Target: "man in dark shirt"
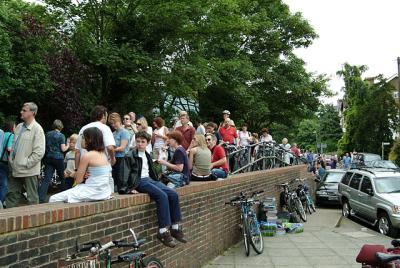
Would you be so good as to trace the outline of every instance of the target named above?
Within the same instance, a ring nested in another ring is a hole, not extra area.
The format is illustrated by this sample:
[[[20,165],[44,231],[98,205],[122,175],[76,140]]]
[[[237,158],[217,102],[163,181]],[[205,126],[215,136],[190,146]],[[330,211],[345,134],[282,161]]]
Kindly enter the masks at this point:
[[[190,126],[189,123],[189,118],[187,114],[182,114],[180,117],[180,119],[182,126],[176,128],[176,131],[178,131],[182,133],[183,137],[182,143],[180,145],[186,150],[188,149],[191,142],[194,136],[196,131],[195,128]]]
[[[167,186],[171,188],[177,188],[189,184],[190,172],[188,162],[188,157],[185,149],[181,145],[184,139],[183,135],[178,131],[174,131],[168,134],[167,133],[168,138],[168,142],[174,151],[173,157],[170,162],[163,160],[158,160],[159,164],[166,166],[169,171],[165,176],[165,177],[168,182]]]

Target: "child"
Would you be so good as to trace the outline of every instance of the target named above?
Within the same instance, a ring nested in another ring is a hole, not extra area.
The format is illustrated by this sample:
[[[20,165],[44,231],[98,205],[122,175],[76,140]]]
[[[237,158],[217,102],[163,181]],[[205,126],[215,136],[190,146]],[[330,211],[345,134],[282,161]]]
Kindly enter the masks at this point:
[[[76,170],[75,163],[75,152],[76,148],[75,146],[77,141],[78,135],[76,134],[72,134],[69,138],[69,149],[70,149],[67,153],[65,157],[64,162],[66,166],[64,173],[65,180],[67,189],[71,189],[74,184],[75,168]]]
[[[145,149],[151,140],[151,136],[147,132],[142,130],[135,134],[136,144],[136,149],[129,152],[125,158],[124,169],[124,180],[127,184],[127,189],[125,189],[125,193],[147,193],[156,202],[159,230],[157,237],[163,244],[169,247],[175,247],[176,243],[173,238],[183,243],[186,243],[183,232],[179,228],[178,224],[181,220],[181,213],[179,201],[179,197],[175,190],[169,188],[158,180],[157,174],[155,173],[151,156]]]

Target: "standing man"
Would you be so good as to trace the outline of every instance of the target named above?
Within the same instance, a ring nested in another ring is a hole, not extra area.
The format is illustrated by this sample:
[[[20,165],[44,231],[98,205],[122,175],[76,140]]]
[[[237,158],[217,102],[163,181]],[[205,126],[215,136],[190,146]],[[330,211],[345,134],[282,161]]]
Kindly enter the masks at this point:
[[[181,114],[180,121],[182,126],[176,128],[176,132],[177,131],[181,132],[184,138],[181,144],[182,146],[186,150],[188,150],[190,144],[196,132],[195,128],[189,125],[189,117],[187,113]]]
[[[223,116],[223,121],[221,122],[219,127],[223,127],[223,126],[227,119],[230,119],[231,121],[231,125],[235,125],[234,121],[230,118],[230,111],[226,110],[225,110],[222,112]]]
[[[28,204],[39,204],[38,191],[38,179],[40,174],[41,162],[45,152],[45,137],[44,132],[40,124],[36,122],[35,117],[39,108],[32,101],[24,104],[21,110],[21,119],[25,122],[18,124],[15,130],[15,139],[13,139],[13,143],[9,160],[12,171],[9,180],[9,188],[6,199],[7,208],[17,207],[22,196],[22,190],[24,186],[27,193]]]
[[[187,111],[180,111],[179,114],[179,118],[174,122],[173,126],[173,130],[170,131],[177,130],[177,128],[182,126],[182,124],[180,120],[179,119],[180,117],[184,115],[188,115]],[[193,124],[190,120],[188,123],[189,126],[193,127]]]
[[[109,161],[113,166],[116,161],[114,149],[115,147],[115,140],[110,128],[106,124],[108,115],[106,107],[98,105],[93,108],[91,115],[92,122],[82,127],[79,133],[76,145],[75,157],[75,161],[76,173],[81,157],[87,151],[81,147],[81,142],[84,130],[91,127],[96,127],[102,132],[103,136],[103,141]],[[114,191],[114,183],[113,179],[111,175],[111,166],[110,168],[110,187],[113,193]]]

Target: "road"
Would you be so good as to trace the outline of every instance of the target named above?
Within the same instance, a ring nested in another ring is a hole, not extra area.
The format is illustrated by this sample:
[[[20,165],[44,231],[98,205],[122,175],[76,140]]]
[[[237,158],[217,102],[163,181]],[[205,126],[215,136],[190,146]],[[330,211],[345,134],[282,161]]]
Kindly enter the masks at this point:
[[[287,268],[292,267],[301,268],[305,267],[332,268],[338,268],[361,267],[361,265],[356,263],[355,259],[362,245],[367,244],[378,244],[389,246],[391,239],[378,233],[374,230],[351,220],[345,218],[341,218],[339,227],[335,227],[341,217],[341,210],[333,208],[320,208],[312,215],[308,215],[308,221],[304,224],[304,233],[294,234],[288,234],[280,236],[270,237],[264,237],[264,242],[265,248],[263,254],[257,255],[252,249],[249,257],[245,257],[243,242],[239,243],[216,258],[203,268],[246,268],[250,267],[259,268],[263,267],[270,268]]]

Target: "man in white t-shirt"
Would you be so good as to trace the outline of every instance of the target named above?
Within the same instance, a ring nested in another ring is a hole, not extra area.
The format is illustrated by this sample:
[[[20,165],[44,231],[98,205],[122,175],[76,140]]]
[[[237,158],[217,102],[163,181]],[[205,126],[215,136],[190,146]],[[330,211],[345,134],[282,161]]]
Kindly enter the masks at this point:
[[[75,167],[78,168],[81,156],[87,151],[81,147],[81,141],[84,130],[91,127],[95,127],[101,130],[103,136],[103,140],[110,163],[114,165],[116,161],[115,156],[114,150],[115,146],[115,141],[112,133],[110,128],[106,125],[107,119],[107,108],[103,106],[95,106],[91,112],[91,116],[92,122],[82,127],[79,133],[76,145],[75,160]]]

